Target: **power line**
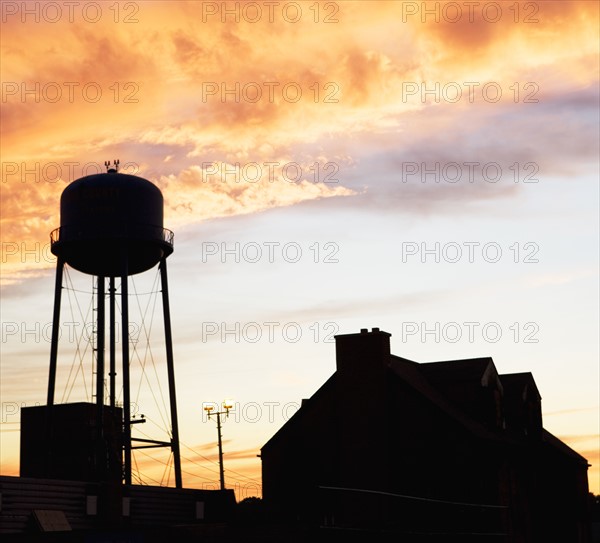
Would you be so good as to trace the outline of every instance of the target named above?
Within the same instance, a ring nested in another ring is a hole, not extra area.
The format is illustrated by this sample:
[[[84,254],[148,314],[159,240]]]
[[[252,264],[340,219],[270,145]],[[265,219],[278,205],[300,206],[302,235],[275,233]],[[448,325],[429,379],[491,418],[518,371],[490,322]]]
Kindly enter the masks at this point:
[[[193,448],[186,444],[181,441],[180,442],[181,444],[188,449],[207,461],[212,463],[218,466],[218,463],[211,459],[194,450]],[[254,482],[258,482],[256,479],[243,474],[238,472],[234,470],[228,469],[227,472],[231,472],[236,474],[242,477],[249,479]]]

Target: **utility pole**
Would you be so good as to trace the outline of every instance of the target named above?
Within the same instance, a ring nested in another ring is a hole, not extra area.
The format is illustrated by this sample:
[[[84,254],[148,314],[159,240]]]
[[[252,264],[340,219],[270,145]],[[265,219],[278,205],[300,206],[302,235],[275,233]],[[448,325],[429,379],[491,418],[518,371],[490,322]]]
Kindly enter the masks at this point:
[[[213,413],[214,406],[207,406],[203,408],[207,412],[209,420],[212,415],[216,415],[217,419],[218,441],[219,460],[220,476],[220,489],[225,490],[224,470],[223,457],[222,444],[221,421],[221,415],[225,415],[228,419],[230,409],[232,408],[231,402],[226,401],[222,403],[224,411],[218,411]]]

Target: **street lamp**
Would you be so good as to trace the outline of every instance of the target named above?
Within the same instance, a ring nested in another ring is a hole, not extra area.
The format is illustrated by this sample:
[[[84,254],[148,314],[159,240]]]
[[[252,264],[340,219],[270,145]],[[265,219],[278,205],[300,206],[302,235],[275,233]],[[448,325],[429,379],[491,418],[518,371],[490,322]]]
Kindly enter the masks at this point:
[[[223,411],[219,411],[213,412],[214,406],[205,406],[204,409],[207,413],[210,420],[211,415],[216,415],[217,419],[218,439],[219,460],[220,476],[220,489],[224,490],[225,488],[224,472],[223,461],[222,443],[221,424],[221,415],[225,415],[226,418],[228,418],[230,409],[233,407],[231,400],[225,400],[223,403]]]

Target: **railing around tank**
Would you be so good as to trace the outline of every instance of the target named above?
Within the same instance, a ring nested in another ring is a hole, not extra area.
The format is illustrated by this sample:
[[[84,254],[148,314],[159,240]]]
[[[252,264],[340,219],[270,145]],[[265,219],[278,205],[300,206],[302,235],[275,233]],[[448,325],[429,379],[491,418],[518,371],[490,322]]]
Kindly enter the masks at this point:
[[[61,237],[67,236],[69,241],[73,241],[81,239],[99,239],[114,238],[119,239],[131,237],[133,239],[141,239],[156,241],[161,241],[173,247],[174,243],[174,232],[168,229],[157,226],[149,225],[128,225],[127,227],[119,229],[111,230],[102,229],[94,230],[89,229],[76,231],[75,227],[69,226],[65,226],[54,229],[50,234],[50,242],[51,246],[62,241]],[[153,235],[148,236],[149,231],[153,231]]]

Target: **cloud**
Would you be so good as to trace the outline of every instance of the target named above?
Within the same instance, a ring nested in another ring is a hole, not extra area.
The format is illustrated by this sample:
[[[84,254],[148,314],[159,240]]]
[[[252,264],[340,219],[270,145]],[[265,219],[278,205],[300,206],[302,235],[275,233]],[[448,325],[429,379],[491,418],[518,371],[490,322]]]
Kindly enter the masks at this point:
[[[564,435],[559,438],[568,443],[573,444],[582,442],[592,441],[592,440],[598,443],[600,439],[600,434],[584,434],[582,435]]]
[[[221,217],[260,212],[271,208],[294,205],[307,200],[353,195],[353,191],[340,186],[316,183],[310,169],[311,163],[300,164],[294,161],[283,159],[277,161],[227,164],[223,162],[194,165],[184,169],[177,174],[161,175],[157,181],[166,198],[165,225],[173,228]],[[22,183],[18,180],[2,185],[2,285],[13,284],[21,280],[38,276],[55,265],[55,259],[50,250],[49,233],[60,224],[58,213],[60,192],[65,186],[64,182],[57,183],[37,182]]]
[[[196,455],[190,456],[190,453],[183,454],[188,462],[193,463],[198,462],[202,463],[211,462],[215,464],[218,463],[219,457],[218,452],[211,452],[217,450],[217,442],[194,448],[197,449],[210,449],[211,453],[207,455]],[[259,448],[249,448],[251,449],[235,450],[227,450],[226,457],[227,455],[227,460],[235,461],[252,459],[252,460],[256,459]],[[224,440],[222,444],[226,447],[231,440]],[[207,465],[214,470],[214,466]]]
[[[409,213],[454,212],[463,206],[516,196],[521,188],[513,183],[422,184],[414,175],[406,184],[401,177],[405,163],[498,162],[507,174],[511,163],[537,163],[541,175],[581,173],[597,151],[597,6],[592,2],[519,3],[519,17],[525,17],[530,6],[539,6],[538,24],[514,23],[516,2],[497,23],[490,23],[479,10],[472,22],[421,22],[421,14],[403,18],[408,2],[339,3],[334,24],[314,23],[315,9],[303,11],[302,21],[291,25],[278,11],[271,22],[266,15],[254,23],[207,15],[202,2],[141,3],[136,24],[113,24],[108,16],[96,24],[36,24],[35,39],[29,39],[30,25],[13,16],[3,28],[3,80],[13,85],[2,101],[3,160],[20,168],[14,176],[2,179],[2,243],[47,244],[49,231],[58,226],[58,202],[63,185],[83,173],[81,164],[115,158],[140,164],[140,171],[164,190],[170,224],[174,226],[327,199],[331,207],[354,205]],[[278,170],[275,183],[263,175],[251,183],[225,183],[206,176],[206,162],[228,168],[272,161],[300,163],[305,173],[296,184],[286,182]],[[27,263],[3,252],[3,285],[31,277],[52,266],[52,262]],[[311,183],[307,168],[316,161],[336,163],[340,168],[339,185]],[[478,93],[476,102],[470,104],[464,82],[477,82],[479,89],[490,80],[502,88],[500,101],[488,104]],[[451,82],[463,87],[464,99],[457,103],[422,94],[422,90]],[[32,182],[21,171],[56,161],[63,170],[49,184],[42,173]],[[82,95],[83,86],[90,82],[103,91],[98,102]],[[40,100],[22,91],[50,84]],[[331,14],[327,3],[319,3],[320,18]],[[74,100],[69,100],[69,82],[77,83]],[[539,103],[522,103],[535,90]],[[51,100],[57,84],[63,99]],[[75,172],[68,172],[68,162],[79,163]],[[330,197],[354,194],[349,200]],[[515,103],[515,81],[520,93]]]
[[[598,409],[600,409],[600,405],[595,405],[597,406],[585,407],[583,408],[565,409],[557,411],[548,412],[544,412],[543,415],[544,417],[553,416],[559,416],[567,414],[579,413],[587,411],[593,411],[598,412]]]
[[[429,0],[425,2],[405,2],[404,11],[408,4],[414,4],[419,8],[416,14],[405,17],[409,24],[418,28],[418,38],[431,54],[432,61],[428,66],[429,72],[440,70],[447,72],[449,68],[458,75],[478,70],[487,65],[491,73],[557,62],[567,58],[575,58],[586,52],[597,53],[597,39],[598,7],[596,3],[579,0],[568,2],[547,2],[481,3],[468,7],[468,3],[458,2],[462,13],[457,13],[455,8]],[[435,23],[436,11],[438,19]]]
[[[285,175],[284,168],[268,167],[258,163],[247,168],[234,164],[214,163],[206,168],[193,166],[183,171],[177,176],[161,177],[159,184],[166,195],[167,218],[174,224],[191,223],[218,217],[259,212],[270,208],[291,205],[307,200],[352,195],[352,191],[339,186],[330,187],[322,183],[312,183],[308,178],[298,178],[298,182],[290,182],[291,176],[307,170],[294,166],[289,169],[291,173]],[[291,163],[283,162],[285,166]],[[225,172],[230,172],[228,177]]]
[[[597,277],[598,273],[598,268],[586,268],[584,269],[569,270],[561,273],[547,274],[534,276],[526,280],[526,285],[533,288],[544,287],[548,285],[563,285],[577,281],[584,278],[593,277]]]

